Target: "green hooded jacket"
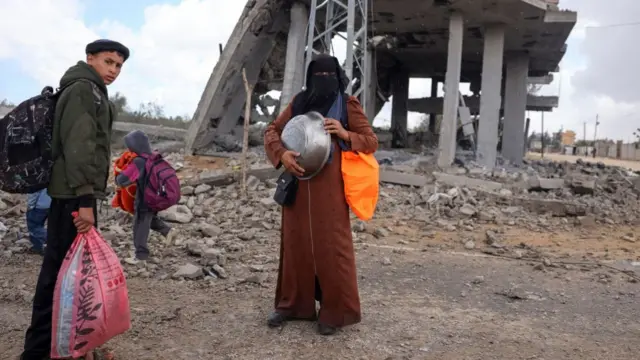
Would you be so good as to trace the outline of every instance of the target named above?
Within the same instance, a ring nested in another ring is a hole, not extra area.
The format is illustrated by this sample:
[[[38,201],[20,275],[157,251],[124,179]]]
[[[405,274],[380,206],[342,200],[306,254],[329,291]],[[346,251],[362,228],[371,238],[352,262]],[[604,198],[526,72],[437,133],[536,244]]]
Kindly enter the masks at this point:
[[[61,93],[56,105],[52,141],[52,152],[54,164],[48,190],[50,197],[66,199],[90,196],[96,198],[104,198],[111,163],[110,148],[112,125],[116,116],[115,108],[108,98],[107,88],[99,74],[87,63],[80,61],[75,65],[69,68],[60,80],[60,88],[66,87]]]

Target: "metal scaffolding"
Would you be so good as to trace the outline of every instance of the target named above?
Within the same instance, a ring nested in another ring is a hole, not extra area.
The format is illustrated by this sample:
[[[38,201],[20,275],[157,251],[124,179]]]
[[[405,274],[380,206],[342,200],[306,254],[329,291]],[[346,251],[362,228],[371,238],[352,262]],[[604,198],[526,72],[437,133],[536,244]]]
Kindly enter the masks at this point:
[[[306,85],[306,71],[313,55],[321,52],[317,49],[327,50],[330,54],[339,58],[344,55],[345,59],[343,67],[349,82],[346,90],[348,94],[358,97],[366,113],[369,106],[376,106],[369,103],[368,94],[372,77],[372,56],[367,46],[368,40],[368,29],[367,29],[369,5],[370,0],[311,0],[307,33],[304,80]],[[332,45],[334,34],[346,40],[346,54],[337,54]],[[324,21],[319,19],[324,12]],[[346,27],[346,36],[344,32]]]

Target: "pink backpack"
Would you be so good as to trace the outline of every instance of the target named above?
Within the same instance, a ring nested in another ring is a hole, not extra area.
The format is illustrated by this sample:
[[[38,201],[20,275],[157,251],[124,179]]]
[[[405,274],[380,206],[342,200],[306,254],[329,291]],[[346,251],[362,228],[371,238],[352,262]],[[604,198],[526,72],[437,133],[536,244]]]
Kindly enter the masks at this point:
[[[181,186],[175,170],[157,151],[150,155],[143,154],[142,157],[146,159],[145,170],[145,176],[144,201],[150,210],[158,212],[165,210],[178,203],[181,195]]]

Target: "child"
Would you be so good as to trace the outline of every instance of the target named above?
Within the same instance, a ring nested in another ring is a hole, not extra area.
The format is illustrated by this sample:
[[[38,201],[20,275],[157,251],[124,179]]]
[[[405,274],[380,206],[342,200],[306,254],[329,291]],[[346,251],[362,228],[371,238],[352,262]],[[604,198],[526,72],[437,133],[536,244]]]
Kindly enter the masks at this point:
[[[27,211],[26,216],[27,226],[29,233],[29,237],[32,244],[30,251],[42,255],[44,254],[44,248],[47,236],[45,226],[51,201],[46,188],[42,189],[43,190],[28,194],[27,203]]]
[[[147,244],[150,228],[160,233],[166,238],[166,243],[171,243],[175,232],[171,227],[158,217],[156,213],[148,209],[144,200],[144,192],[146,183],[146,179],[145,169],[146,159],[141,156],[137,156],[115,179],[117,186],[124,187],[131,185],[135,181],[137,185],[134,207],[135,209],[133,231],[133,237],[135,249],[135,257],[124,260],[128,263],[133,265],[141,261],[146,261],[149,257],[149,251]],[[128,149],[138,155],[151,155],[152,151],[147,135],[143,131],[135,130],[125,136],[124,141]]]

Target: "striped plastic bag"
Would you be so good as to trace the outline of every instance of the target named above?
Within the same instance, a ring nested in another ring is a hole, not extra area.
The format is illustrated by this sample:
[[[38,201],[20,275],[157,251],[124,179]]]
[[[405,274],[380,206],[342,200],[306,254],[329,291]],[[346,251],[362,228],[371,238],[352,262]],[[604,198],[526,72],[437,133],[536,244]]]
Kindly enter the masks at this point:
[[[127,286],[122,267],[114,251],[93,227],[88,233],[78,235],[67,253],[58,276],[54,294],[51,352],[51,358],[77,358],[85,355],[117,335],[130,329],[130,313]]]

